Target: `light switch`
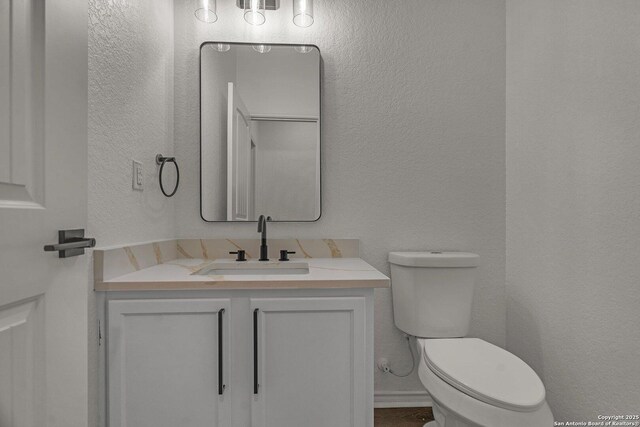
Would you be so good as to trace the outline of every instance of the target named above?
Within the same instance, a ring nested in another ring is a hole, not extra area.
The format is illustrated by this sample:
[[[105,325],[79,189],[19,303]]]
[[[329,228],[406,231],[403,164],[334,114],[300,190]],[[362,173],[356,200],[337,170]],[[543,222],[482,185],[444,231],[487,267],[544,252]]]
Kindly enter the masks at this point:
[[[134,190],[143,191],[143,166],[141,162],[134,160],[133,161],[132,186]]]

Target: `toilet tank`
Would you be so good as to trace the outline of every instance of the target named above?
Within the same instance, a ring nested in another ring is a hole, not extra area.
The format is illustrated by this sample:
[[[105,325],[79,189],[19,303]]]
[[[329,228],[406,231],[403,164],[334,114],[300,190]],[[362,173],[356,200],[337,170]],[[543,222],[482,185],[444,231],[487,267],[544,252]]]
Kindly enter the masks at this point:
[[[473,253],[457,252],[392,252],[388,254],[391,270],[391,283],[395,325],[409,335],[428,338],[450,338],[466,336],[469,329],[472,301],[479,256]]]

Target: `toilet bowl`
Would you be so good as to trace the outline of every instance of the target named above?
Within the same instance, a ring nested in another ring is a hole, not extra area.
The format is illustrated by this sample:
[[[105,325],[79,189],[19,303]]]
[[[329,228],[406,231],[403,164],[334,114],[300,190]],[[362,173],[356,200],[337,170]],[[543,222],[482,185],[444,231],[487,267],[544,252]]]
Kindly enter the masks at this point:
[[[416,339],[416,345],[420,356],[418,371],[420,380],[431,396],[435,421],[425,424],[429,427],[534,427],[553,426],[553,416],[549,407],[545,400],[545,391],[542,382],[532,369],[521,360],[512,354],[485,341],[473,338],[456,338],[452,339]]]
[[[412,336],[417,337],[416,343],[419,355],[419,378],[432,398],[435,421],[428,423],[427,427],[545,427],[554,425],[553,415],[545,399],[545,388],[537,374],[521,359],[501,348],[477,338],[463,338],[468,334],[475,281],[475,272],[479,262],[478,254],[434,251],[430,252],[391,252],[389,256],[394,313],[394,321],[397,327]]]

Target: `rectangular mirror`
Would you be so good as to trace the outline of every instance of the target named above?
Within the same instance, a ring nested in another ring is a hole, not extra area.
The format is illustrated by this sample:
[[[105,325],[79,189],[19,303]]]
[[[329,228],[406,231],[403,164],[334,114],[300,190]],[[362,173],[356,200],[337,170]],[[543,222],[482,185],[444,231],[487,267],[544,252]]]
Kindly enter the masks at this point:
[[[201,216],[206,221],[256,221],[259,215],[271,216],[273,221],[316,221],[321,215],[320,172],[320,54],[317,47],[308,45],[252,44],[207,42],[201,45],[200,56],[201,191]]]

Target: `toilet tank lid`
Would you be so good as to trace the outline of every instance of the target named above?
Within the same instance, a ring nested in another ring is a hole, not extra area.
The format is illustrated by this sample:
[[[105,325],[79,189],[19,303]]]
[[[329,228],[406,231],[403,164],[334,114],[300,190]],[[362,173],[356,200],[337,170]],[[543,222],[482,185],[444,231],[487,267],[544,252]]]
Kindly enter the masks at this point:
[[[479,255],[472,253],[448,251],[424,251],[420,252],[389,252],[388,261],[392,264],[414,267],[449,268],[462,268],[477,267],[479,264]]]

